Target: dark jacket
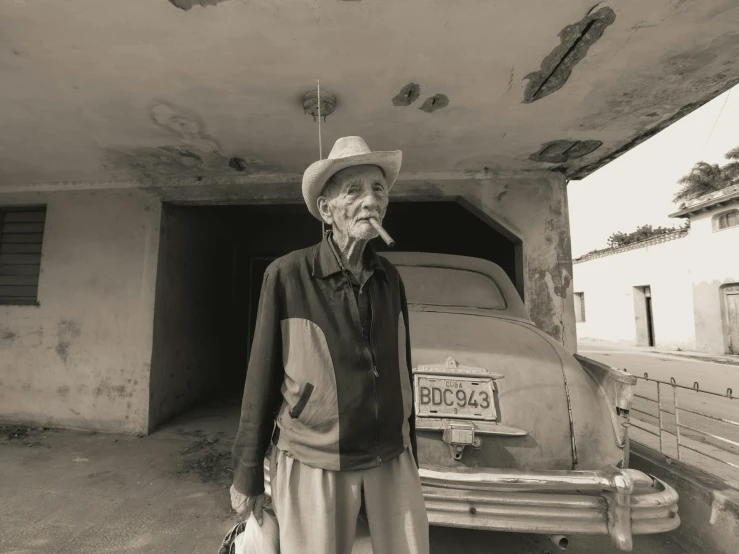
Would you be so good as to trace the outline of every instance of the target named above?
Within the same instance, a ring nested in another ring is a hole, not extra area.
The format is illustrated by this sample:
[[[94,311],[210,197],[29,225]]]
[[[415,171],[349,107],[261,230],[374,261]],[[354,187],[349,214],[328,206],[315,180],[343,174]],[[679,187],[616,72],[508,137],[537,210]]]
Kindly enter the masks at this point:
[[[374,271],[363,290],[370,295],[371,313],[370,338],[363,337],[360,317],[349,274],[341,268],[329,242],[331,238],[328,233],[318,245],[291,253],[273,262],[265,272],[245,386],[239,430],[233,447],[234,487],[243,494],[254,495],[264,492],[263,462],[271,437],[279,448],[306,465],[329,470],[355,470],[375,467],[399,455],[410,446],[417,461],[408,313],[405,292],[398,270],[369,246],[365,250],[366,262]]]

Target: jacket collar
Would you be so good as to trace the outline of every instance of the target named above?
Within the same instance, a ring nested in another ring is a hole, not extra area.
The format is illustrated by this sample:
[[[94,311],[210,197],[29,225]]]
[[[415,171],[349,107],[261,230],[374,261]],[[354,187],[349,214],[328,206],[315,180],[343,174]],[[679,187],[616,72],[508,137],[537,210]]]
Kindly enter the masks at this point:
[[[344,270],[332,239],[332,233],[329,229],[324,235],[322,242],[317,247],[313,262],[313,269],[312,276],[319,278],[326,278],[341,272]],[[364,256],[367,267],[379,276],[386,277],[386,270],[379,257],[369,242],[365,248]]]

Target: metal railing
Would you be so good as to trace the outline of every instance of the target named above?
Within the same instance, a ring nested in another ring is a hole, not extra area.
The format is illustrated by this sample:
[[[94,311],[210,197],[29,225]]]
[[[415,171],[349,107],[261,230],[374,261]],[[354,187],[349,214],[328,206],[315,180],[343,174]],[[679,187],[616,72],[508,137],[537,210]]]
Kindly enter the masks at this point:
[[[649,429],[649,422],[642,418],[633,416],[629,419],[631,426],[658,438],[660,452],[669,457],[673,456],[668,450],[668,440],[674,443],[678,461],[684,461],[684,451],[691,451],[739,471],[739,449],[739,442],[713,432],[697,428],[697,424],[689,425],[680,417],[690,413],[699,422],[703,421],[717,425],[723,425],[739,434],[739,422],[685,406],[678,396],[678,390],[690,391],[702,399],[713,399],[720,398],[735,401],[739,398],[733,395],[733,390],[729,387],[724,394],[701,389],[697,380],[692,387],[678,384],[672,376],[669,382],[650,378],[647,372],[641,377],[637,377],[638,382],[654,383],[656,387],[656,399],[635,392],[634,397],[657,406],[657,415],[632,406],[630,411],[641,416],[647,416],[657,420],[657,430]],[[668,427],[669,419],[664,416],[669,415],[674,418],[674,434]],[[736,458],[734,462],[718,456],[721,451]],[[665,386],[671,388],[671,394],[666,398],[663,390]],[[715,449],[713,453],[705,451]],[[671,399],[672,411],[669,404]],[[706,444],[711,448],[704,448]]]

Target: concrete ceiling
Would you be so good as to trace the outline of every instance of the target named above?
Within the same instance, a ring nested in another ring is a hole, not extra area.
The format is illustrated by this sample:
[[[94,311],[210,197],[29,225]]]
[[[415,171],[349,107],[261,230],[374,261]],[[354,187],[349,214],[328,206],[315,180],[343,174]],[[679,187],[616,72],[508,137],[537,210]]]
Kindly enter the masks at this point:
[[[109,180],[160,182],[182,178],[228,176],[256,172],[299,173],[318,156],[317,125],[302,109],[302,97],[321,78],[322,89],[337,95],[336,111],[323,124],[324,157],[337,137],[361,134],[373,149],[403,149],[405,172],[556,169],[579,179],[739,82],[739,3],[735,0],[612,0],[596,4],[594,0],[353,0],[0,0],[0,186],[47,182]]]

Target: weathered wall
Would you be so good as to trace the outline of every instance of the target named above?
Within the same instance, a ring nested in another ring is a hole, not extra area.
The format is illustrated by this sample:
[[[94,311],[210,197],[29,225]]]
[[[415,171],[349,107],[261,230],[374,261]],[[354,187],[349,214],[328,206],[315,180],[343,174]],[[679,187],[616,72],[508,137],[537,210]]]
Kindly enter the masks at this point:
[[[525,303],[531,317],[537,326],[562,344],[572,352],[576,351],[575,321],[572,282],[572,265],[569,220],[566,186],[564,179],[560,174],[554,173],[547,175],[508,177],[480,183],[461,197],[521,240],[521,268]]]
[[[186,409],[220,385],[223,377],[224,351],[218,336],[218,294],[217,225],[207,214],[193,214],[187,209],[164,205],[163,209],[154,321],[154,345],[151,368],[149,416],[149,431],[155,429],[158,424]]]
[[[48,209],[38,307],[0,307],[0,419],[60,426],[143,433],[185,408],[219,384],[223,371],[213,345],[218,344],[216,314],[208,291],[214,290],[213,256],[217,225],[179,210],[166,211],[162,249],[159,234],[163,200],[194,204],[302,202],[299,183],[258,182],[118,190],[105,183],[90,184],[101,190],[21,193],[0,195],[0,204],[48,203]],[[398,182],[392,192],[396,201],[457,200],[519,245],[519,271],[528,310],[539,327],[573,351],[576,347],[566,191],[563,177],[555,173],[517,173],[509,175],[490,174],[481,179],[413,180]],[[189,262],[191,258],[201,260],[199,267]]]
[[[655,345],[660,348],[693,350],[695,346],[691,276],[686,256],[691,247],[690,235],[687,237],[574,264],[574,292],[584,292],[586,317],[584,322],[577,323],[577,334],[580,339],[594,339],[634,345],[638,342],[638,328],[635,309],[638,300],[635,296],[634,287],[650,286],[652,297]]]
[[[565,180],[561,175],[553,173],[549,176],[507,179],[479,185],[470,201],[499,224],[513,232],[522,242],[522,261],[521,266],[525,302],[531,317],[537,326],[562,344],[572,352],[576,351],[575,321],[572,282],[572,264],[568,206]]]
[[[576,348],[574,306],[572,294],[572,266],[566,186],[563,175],[552,172],[523,172],[499,173],[490,171],[475,179],[440,179],[429,173],[428,178],[403,180],[396,183],[391,194],[391,201],[438,200],[457,200],[513,240],[520,243],[520,280],[523,284],[525,302],[532,318],[539,327],[574,352]],[[228,203],[302,203],[299,182],[255,184],[250,180],[248,184],[224,184],[209,186],[178,186],[159,189],[165,200],[176,202],[201,204]],[[447,222],[428,222],[434,225],[443,225]]]
[[[712,221],[716,214],[739,207],[739,201],[730,205],[713,209],[694,215],[691,219],[691,233],[694,237],[695,247],[692,254],[692,261],[690,265],[694,299],[695,340],[698,351],[719,354],[728,352],[728,329],[726,323],[724,294],[720,287],[727,284],[739,283],[739,226],[715,232]]]
[[[160,202],[157,198],[139,190],[111,191],[54,192],[0,195],[0,205],[47,203],[48,207],[38,295],[39,306],[0,306],[0,420],[63,427],[70,427],[139,433],[146,431],[156,264],[159,235]]]

